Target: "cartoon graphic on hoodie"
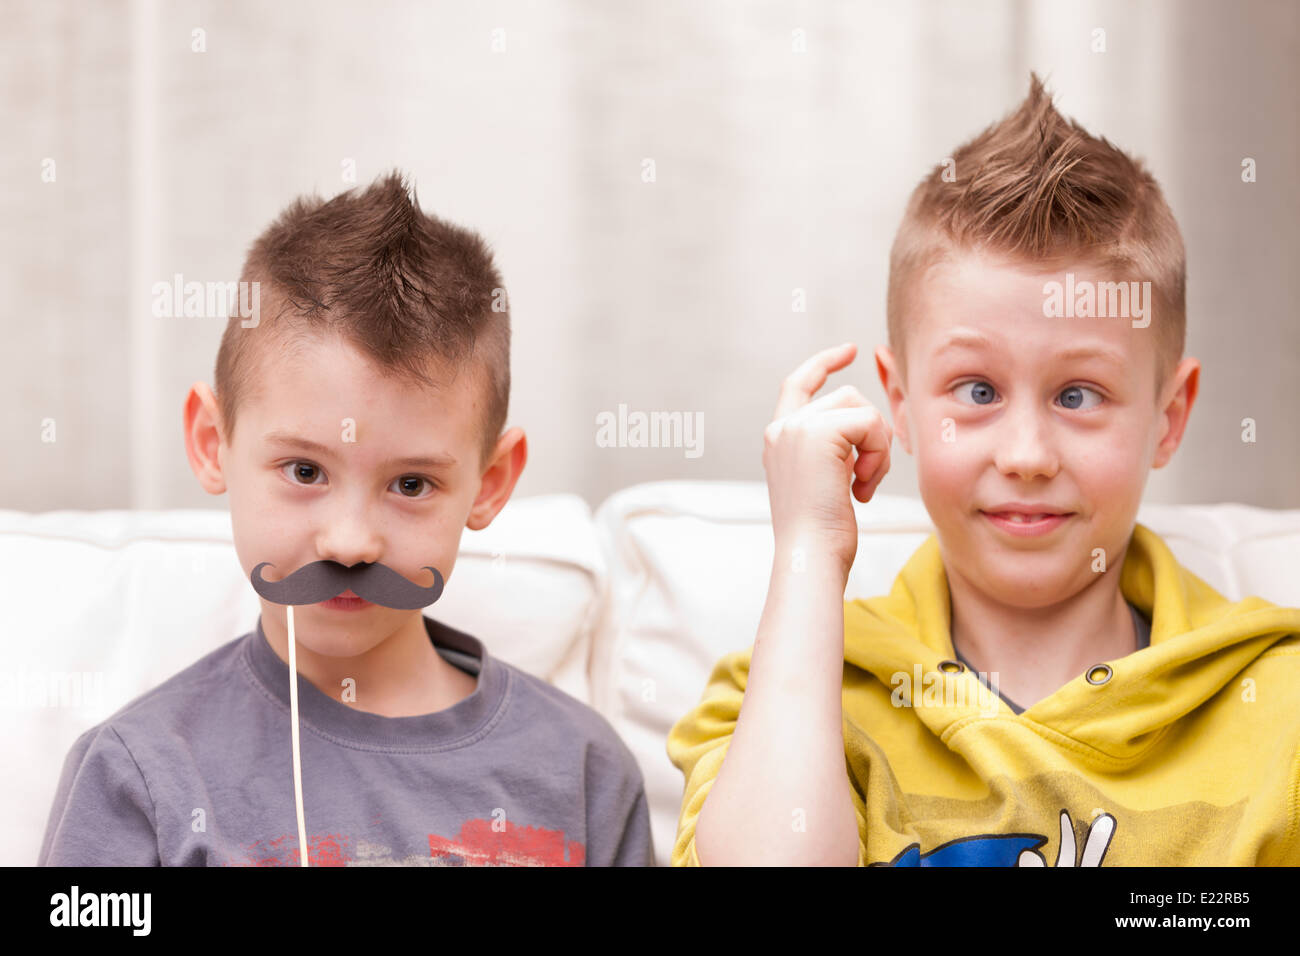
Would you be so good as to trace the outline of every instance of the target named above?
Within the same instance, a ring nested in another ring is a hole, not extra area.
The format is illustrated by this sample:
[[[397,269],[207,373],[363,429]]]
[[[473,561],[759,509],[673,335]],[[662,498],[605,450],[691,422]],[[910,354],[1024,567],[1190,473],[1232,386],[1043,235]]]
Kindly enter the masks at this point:
[[[871,865],[908,866],[934,866],[1041,867],[1048,866],[1038,848],[1047,842],[1047,837],[1021,834],[1000,835],[986,834],[956,840],[925,853],[915,843],[888,864],[875,863]],[[1101,865],[1115,828],[1115,819],[1108,814],[1101,813],[1089,829],[1082,856],[1078,861],[1079,867],[1096,867]],[[1074,833],[1069,813],[1062,809],[1060,816],[1060,838],[1055,866],[1076,866]]]
[[[846,764],[858,825],[860,865],[1108,865],[1300,865],[1300,620],[1300,611],[1251,596],[1233,603],[1178,563],[1162,538],[1138,522],[1122,564],[1105,572],[1117,574],[1123,598],[1150,624],[1149,645],[1120,658],[1098,663],[1023,711],[988,689],[956,655],[950,636],[950,594],[936,535],[931,534],[908,559],[887,595],[846,601],[842,709]],[[665,749],[686,778],[672,864],[699,865],[694,843],[695,825],[736,725],[748,676],[751,648],[726,655],[715,665],[699,703],[673,726]]]

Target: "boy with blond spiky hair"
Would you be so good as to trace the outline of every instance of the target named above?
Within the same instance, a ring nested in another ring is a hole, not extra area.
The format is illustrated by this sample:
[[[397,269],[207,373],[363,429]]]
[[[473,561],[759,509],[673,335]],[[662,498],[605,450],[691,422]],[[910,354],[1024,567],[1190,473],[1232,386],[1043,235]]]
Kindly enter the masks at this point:
[[[769,592],[754,646],[719,661],[700,702],[672,728],[666,749],[686,778],[673,864],[1116,865],[1300,865],[1300,612],[1253,597],[1231,603],[1178,563],[1163,540],[1135,520],[1148,471],[1168,463],[1181,441],[1197,390],[1199,362],[1183,357],[1185,262],[1179,229],[1152,176],[1120,150],[1058,114],[1036,75],[1020,109],[969,142],[917,186],[893,245],[887,303],[889,344],[874,353],[893,426],[851,386],[813,399],[830,374],[853,361],[851,343],[814,355],[786,379],[764,446],[776,550]],[[906,563],[888,596],[844,602],[844,588],[859,543],[850,493],[867,503],[888,470],[894,431],[917,463],[918,488],[936,529]]]

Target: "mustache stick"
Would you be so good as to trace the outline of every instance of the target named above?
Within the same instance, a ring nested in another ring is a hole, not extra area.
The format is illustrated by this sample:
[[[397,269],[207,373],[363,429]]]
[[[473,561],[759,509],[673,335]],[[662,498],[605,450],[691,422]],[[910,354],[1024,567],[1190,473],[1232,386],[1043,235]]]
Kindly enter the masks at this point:
[[[291,734],[295,800],[301,866],[309,866],[302,795],[295,633],[293,608],[294,604],[313,604],[336,596],[350,589],[361,598],[386,607],[400,609],[419,609],[435,602],[442,593],[444,578],[436,568],[428,566],[422,569],[432,571],[434,584],[427,588],[416,585],[394,570],[378,563],[364,563],[349,567],[330,560],[322,560],[306,565],[286,578],[275,582],[266,581],[261,575],[262,567],[273,566],[268,562],[260,562],[249,575],[255,591],[267,600],[287,607],[288,664],[290,675]]]
[[[306,841],[301,776],[301,764],[299,738],[298,697],[297,692],[296,645],[294,622],[294,607],[290,604],[287,609],[288,651],[289,660],[292,756],[294,780],[294,790],[301,863],[303,867],[308,867],[308,846]]]

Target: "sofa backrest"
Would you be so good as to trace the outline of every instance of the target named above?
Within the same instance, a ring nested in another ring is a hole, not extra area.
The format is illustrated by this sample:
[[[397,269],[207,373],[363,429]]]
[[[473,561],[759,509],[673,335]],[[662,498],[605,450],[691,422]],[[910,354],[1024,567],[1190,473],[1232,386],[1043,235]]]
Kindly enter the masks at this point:
[[[137,696],[254,627],[261,607],[236,558],[229,512],[212,510],[50,512],[35,514],[0,510],[0,579],[5,582],[2,631],[9,678],[0,720],[6,766],[16,769],[10,789],[0,799],[0,865],[32,865],[36,859],[65,755],[77,737]],[[546,495],[513,500],[484,531],[466,530],[443,596],[424,613],[481,638],[493,654],[538,676],[582,700],[589,700],[588,663],[604,574],[587,503],[573,495]]]
[[[762,612],[772,567],[773,545],[767,489],[764,483],[662,482],[625,488],[602,503],[594,515],[608,570],[608,584],[592,660],[593,700],[636,754],[646,780],[657,861],[669,861],[685,780],[666,755],[665,740],[672,725],[698,702],[714,665],[725,654],[752,646]],[[1206,506],[1143,506],[1137,519],[1162,537],[1182,564],[1232,600],[1253,594],[1283,605],[1300,606],[1300,510],[1277,511],[1232,504]],[[861,540],[844,596],[852,600],[887,593],[903,564],[934,529],[922,502],[915,498],[879,495],[866,505],[854,502]]]
[[[593,705],[612,723],[639,761],[648,791],[657,862],[669,861],[684,781],[666,757],[665,742],[670,727],[698,701],[714,665],[724,654],[751,646],[764,603],[773,556],[766,486],[760,482],[655,482],[622,489],[592,513],[576,495],[546,495],[512,500],[488,529],[464,532],[456,565],[442,598],[425,613],[482,639],[491,652]],[[26,513],[0,510],[0,571],[7,586],[2,629],[10,671],[0,721],[8,767],[18,768],[2,804],[0,865],[30,865],[36,858],[64,757],[77,736],[146,690],[253,627],[260,607],[236,559],[227,511],[178,510]],[[1209,506],[1145,506],[1137,518],[1163,537],[1183,564],[1233,600],[1253,593],[1280,604],[1300,605],[1300,513],[1228,504]],[[868,506],[855,503],[861,541],[845,594],[848,599],[885,593],[906,560],[932,529],[920,500],[879,494]]]

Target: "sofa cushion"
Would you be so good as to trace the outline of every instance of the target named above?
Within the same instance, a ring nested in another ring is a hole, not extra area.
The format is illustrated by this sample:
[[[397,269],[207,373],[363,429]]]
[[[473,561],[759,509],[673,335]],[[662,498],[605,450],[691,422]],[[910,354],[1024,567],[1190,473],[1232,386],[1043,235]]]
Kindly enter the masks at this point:
[[[65,755],[76,737],[126,703],[254,626],[261,607],[235,556],[229,512],[212,510],[49,512],[37,514],[0,510],[0,561],[11,600],[5,611],[10,680],[0,724],[14,776],[0,824],[0,865],[34,864]],[[458,560],[441,598],[424,613],[480,638],[492,653],[585,701],[589,698],[587,666],[603,571],[587,503],[574,495],[546,495],[510,501],[487,530],[463,532]]]
[[[715,663],[725,654],[752,646],[766,598],[774,551],[767,491],[764,483],[660,482],[627,487],[599,506],[594,519],[609,565],[608,595],[592,660],[592,699],[636,754],[644,774],[651,807],[656,859],[666,865],[674,840],[684,781],[667,756],[664,743],[671,726],[698,702]],[[1202,506],[1143,506],[1137,520],[1162,536],[1182,564],[1234,601],[1251,593],[1290,607],[1300,605],[1300,577],[1293,572],[1300,559],[1300,510],[1276,511],[1234,504]],[[860,540],[845,592],[847,600],[887,593],[904,563],[933,529],[923,503],[917,498],[878,495],[866,505],[854,501]]]

